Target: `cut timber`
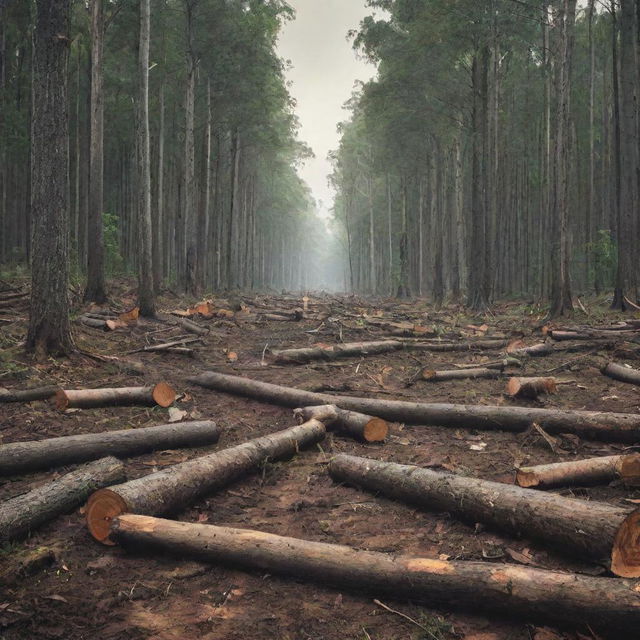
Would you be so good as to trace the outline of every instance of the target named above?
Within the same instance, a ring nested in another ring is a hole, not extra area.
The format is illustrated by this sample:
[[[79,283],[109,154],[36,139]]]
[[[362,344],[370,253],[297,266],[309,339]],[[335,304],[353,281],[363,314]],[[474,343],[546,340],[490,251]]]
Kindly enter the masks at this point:
[[[89,530],[95,539],[109,545],[109,529],[112,518],[127,512],[148,515],[162,515],[180,511],[199,497],[208,494],[257,469],[266,462],[293,456],[301,449],[322,440],[327,431],[320,421],[312,420],[306,423],[211,454],[197,458],[111,488],[99,491],[92,495],[87,505],[86,518]]]
[[[598,562],[610,563],[612,572],[623,577],[640,577],[640,536],[620,542],[618,533],[626,529],[626,520],[635,516],[633,510],[593,501],[586,501],[475,478],[442,473],[414,466],[402,465],[346,455],[338,455],[330,461],[329,472],[335,480],[351,484],[429,509],[450,513],[471,524],[479,522],[516,535],[540,541],[554,548]]]
[[[403,344],[406,348],[418,350],[425,350],[435,352],[452,352],[463,351],[486,350],[499,350],[507,347],[508,341],[504,339],[486,339],[482,340],[462,341],[448,343],[435,341],[431,342],[412,342]]]
[[[56,395],[60,388],[59,386],[49,386],[23,390],[12,390],[0,388],[0,403],[17,402],[30,402],[40,400],[46,400]]]
[[[158,405],[165,408],[171,406],[175,400],[177,394],[167,383],[161,382],[152,387],[133,387],[75,390],[59,390],[55,396],[56,407],[63,411],[70,408],[91,408],[108,406],[149,405]]]
[[[533,399],[537,399],[540,395],[556,393],[557,385],[555,378],[531,377],[511,377],[506,386],[506,391],[509,396],[514,397]]]
[[[617,363],[612,362],[606,365],[602,370],[602,374],[619,381],[637,385],[640,385],[640,371]]]
[[[638,337],[638,330],[630,330],[626,331],[618,330],[613,331],[609,330],[593,330],[573,331],[553,330],[549,332],[549,336],[556,341],[583,340],[606,339],[622,340],[627,338]]]
[[[209,389],[241,396],[292,408],[325,404],[334,404],[341,408],[379,417],[392,422],[443,427],[514,431],[526,431],[534,422],[550,433],[575,433],[582,437],[636,444],[640,439],[640,414],[630,414],[506,406],[464,405],[441,403],[422,403],[355,397],[311,392],[262,382],[246,378],[213,372],[206,372],[188,381]]]
[[[377,442],[382,442],[386,439],[389,429],[388,423],[382,419],[339,408],[335,405],[323,405],[311,407],[299,408],[294,410],[294,415],[299,425],[314,418],[328,426],[335,427],[339,430],[361,441],[370,443]]]
[[[123,463],[112,457],[108,457],[83,466],[45,485],[0,504],[0,543],[26,535],[42,524],[62,514],[67,513],[83,504],[89,495],[96,490],[122,481],[125,477]]]
[[[207,335],[211,329],[203,327],[192,321],[186,318],[177,318],[176,323],[188,332],[201,336]]]
[[[161,344],[148,346],[146,347],[129,352],[129,353],[146,352],[162,352],[174,347],[178,347],[197,342],[202,342],[202,338],[198,337],[192,338],[185,338]]]
[[[611,349],[614,345],[613,341],[594,341],[590,342],[583,342],[555,344],[547,342],[520,348],[511,348],[507,350],[510,356],[521,357],[525,356],[534,357],[543,357],[552,355],[556,353],[570,353],[590,351],[596,351],[600,349]]]
[[[37,441],[17,442],[0,446],[0,475],[11,475],[47,469],[68,464],[82,462],[110,455],[120,457],[128,457],[155,450],[171,449],[204,446],[217,443],[221,431],[213,421],[197,421],[107,432],[60,437]]]
[[[625,485],[635,487],[640,486],[640,454],[619,455],[593,458],[582,460],[519,468],[517,472],[516,481],[519,486],[533,488],[531,487],[547,488],[567,486],[605,484],[615,480],[621,480]]]
[[[276,321],[301,321],[304,317],[304,311],[301,309],[295,309],[291,311],[283,310],[272,310],[260,313],[261,317],[267,320]]]
[[[490,610],[511,617],[517,616],[528,622],[559,622],[575,629],[614,632],[621,639],[623,633],[635,633],[640,623],[640,597],[635,582],[597,577],[582,576],[514,565],[467,561],[445,561],[437,559],[358,550],[345,546],[284,537],[257,531],[172,521],[145,516],[121,515],[112,524],[113,538],[130,549],[153,549],[159,552],[256,571],[287,575],[341,588],[349,588],[377,595],[388,594],[395,598],[406,598],[439,607],[486,612]]]
[[[426,368],[421,371],[421,379],[426,381],[435,382],[464,379],[488,378],[492,379],[501,377],[503,374],[501,369],[481,367],[479,368],[473,368],[454,370],[443,370],[439,371]]]
[[[305,348],[273,351],[274,362],[280,364],[298,364],[310,362],[316,360],[331,360],[348,357],[374,355],[402,349],[404,345],[399,341],[388,341],[346,343],[329,346],[320,346]]]
[[[77,321],[81,324],[93,328],[100,329],[104,331],[111,331],[123,326],[127,326],[122,322],[107,318],[100,319],[85,315],[78,317]]]

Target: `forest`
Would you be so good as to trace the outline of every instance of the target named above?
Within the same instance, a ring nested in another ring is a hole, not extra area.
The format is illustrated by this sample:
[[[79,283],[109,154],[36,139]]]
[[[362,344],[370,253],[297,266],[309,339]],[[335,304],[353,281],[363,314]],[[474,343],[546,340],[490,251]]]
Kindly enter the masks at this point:
[[[0,0],[0,640],[83,639],[97,635],[106,640],[633,640],[640,620],[640,0]],[[327,132],[322,113],[343,114]],[[322,39],[294,27],[312,24]],[[300,80],[295,68],[316,70]]]

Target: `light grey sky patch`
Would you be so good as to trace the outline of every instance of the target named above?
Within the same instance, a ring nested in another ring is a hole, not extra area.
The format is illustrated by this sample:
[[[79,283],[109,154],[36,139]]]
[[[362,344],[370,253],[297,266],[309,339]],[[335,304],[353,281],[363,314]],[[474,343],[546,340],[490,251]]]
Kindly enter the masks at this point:
[[[278,45],[279,54],[286,60],[291,60],[292,67],[287,73],[287,79],[292,82],[291,92],[297,103],[296,111],[301,123],[300,138],[312,148],[316,157],[308,161],[299,173],[310,187],[316,200],[323,202],[319,212],[325,218],[333,205],[334,194],[327,182],[331,167],[327,157],[329,151],[336,149],[339,143],[337,125],[348,117],[348,112],[341,108],[350,97],[356,80],[366,81],[376,73],[374,66],[357,57],[347,36],[348,31],[357,27],[364,17],[373,13],[365,4],[365,0],[289,0],[289,4],[296,10],[296,20],[285,24]]]

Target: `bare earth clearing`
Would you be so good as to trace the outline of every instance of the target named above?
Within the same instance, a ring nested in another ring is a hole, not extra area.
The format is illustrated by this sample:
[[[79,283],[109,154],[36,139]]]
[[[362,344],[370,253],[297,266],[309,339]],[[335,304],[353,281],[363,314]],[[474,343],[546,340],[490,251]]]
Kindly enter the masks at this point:
[[[0,309],[1,387],[16,389],[55,385],[66,389],[147,386],[164,380],[175,388],[184,420],[215,420],[222,429],[219,443],[208,448],[161,451],[124,460],[128,479],[295,425],[292,410],[190,386],[187,378],[211,369],[303,389],[386,399],[580,409],[636,413],[640,404],[639,388],[601,375],[600,368],[607,360],[639,366],[633,334],[586,352],[557,352],[546,357],[522,358],[514,376],[556,376],[557,393],[532,400],[505,396],[506,378],[420,380],[407,384],[422,369],[451,370],[462,364],[482,366],[505,356],[505,348],[456,351],[398,350],[365,357],[349,357],[305,364],[275,364],[269,350],[399,338],[396,333],[415,334],[410,325],[423,326],[426,339],[441,336],[443,342],[522,338],[525,347],[541,342],[542,315],[521,304],[500,305],[494,315],[474,316],[454,307],[436,311],[425,303],[312,295],[301,320],[302,296],[282,295],[214,298],[206,316],[192,315],[190,320],[212,331],[199,342],[183,345],[196,351],[194,357],[174,352],[140,352],[123,357],[143,363],[143,373],[134,374],[78,353],[73,359],[34,364],[23,357],[17,345],[24,337],[27,298]],[[0,639],[43,638],[186,639],[390,640],[394,639],[541,640],[598,638],[589,629],[563,630],[535,626],[529,622],[432,609],[427,604],[379,596],[381,602],[413,619],[414,623],[374,603],[375,595],[337,589],[291,579],[149,554],[145,556],[98,544],[88,535],[82,509],[44,525],[23,541],[5,545],[0,563]],[[637,448],[559,435],[549,439],[534,429],[520,433],[393,424],[386,444],[362,444],[335,434],[289,461],[274,463],[174,515],[179,520],[243,528],[376,551],[419,555],[437,559],[464,559],[606,575],[603,567],[574,560],[527,540],[518,540],[482,527],[467,526],[445,514],[419,510],[330,480],[326,467],[333,453],[344,453],[415,465],[513,484],[517,467],[632,452]],[[0,404],[0,443],[150,426],[169,421],[168,408],[112,407],[59,411],[51,401]],[[116,357],[152,344],[171,342],[178,336],[199,337],[182,326],[139,320],[135,326],[121,326],[110,332],[76,323],[76,344],[83,352]],[[614,481],[609,486],[553,490],[559,493],[629,507],[640,492]],[[71,470],[73,466],[0,480],[0,500],[15,497]],[[602,312],[595,302],[564,327],[611,325],[623,318]],[[170,323],[178,319],[168,313],[197,302],[165,296],[161,305]],[[133,293],[122,290],[109,308],[125,311],[133,306]],[[289,312],[290,318],[273,316],[277,310]]]

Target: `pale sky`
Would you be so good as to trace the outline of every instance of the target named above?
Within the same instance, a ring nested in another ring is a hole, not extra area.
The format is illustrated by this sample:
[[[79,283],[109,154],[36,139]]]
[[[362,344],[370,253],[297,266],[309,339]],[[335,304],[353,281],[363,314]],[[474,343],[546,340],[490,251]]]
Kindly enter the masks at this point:
[[[312,148],[316,157],[308,162],[299,172],[310,187],[316,200],[322,202],[321,215],[326,216],[333,203],[333,193],[327,183],[327,178],[332,169],[327,159],[328,152],[337,148],[339,141],[336,125],[348,117],[348,112],[341,107],[350,97],[356,80],[366,81],[374,75],[376,68],[356,56],[347,37],[348,30],[357,28],[362,18],[373,13],[365,4],[365,0],[287,0],[296,11],[296,20],[285,24],[279,42],[278,51],[282,58],[291,61],[292,67],[287,73],[287,79],[293,83],[290,90],[297,103],[296,112],[301,122],[300,138]]]

